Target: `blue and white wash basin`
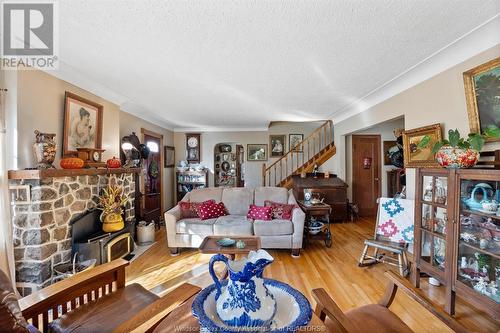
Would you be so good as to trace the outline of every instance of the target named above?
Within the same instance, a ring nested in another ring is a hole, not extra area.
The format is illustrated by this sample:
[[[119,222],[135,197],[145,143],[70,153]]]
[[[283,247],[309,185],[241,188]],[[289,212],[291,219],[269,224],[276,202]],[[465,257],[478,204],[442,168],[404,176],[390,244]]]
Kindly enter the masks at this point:
[[[255,332],[277,333],[292,332],[296,332],[300,327],[305,326],[309,323],[312,317],[312,309],[310,304],[306,297],[297,290],[285,283],[270,279],[264,279],[264,284],[276,301],[276,312],[270,326],[264,330],[262,327],[255,327]],[[216,297],[217,287],[213,284],[202,290],[195,298],[192,305],[192,313],[198,320],[201,328],[201,332],[233,333],[248,332],[253,332],[252,328],[248,327],[243,327],[229,326],[220,319],[216,309]],[[220,282],[224,286],[229,282],[225,280]]]

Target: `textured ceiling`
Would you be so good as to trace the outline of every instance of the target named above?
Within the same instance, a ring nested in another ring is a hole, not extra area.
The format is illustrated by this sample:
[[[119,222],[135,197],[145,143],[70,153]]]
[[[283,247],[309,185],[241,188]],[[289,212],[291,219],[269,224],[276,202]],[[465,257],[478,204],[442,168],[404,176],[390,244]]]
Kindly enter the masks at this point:
[[[500,11],[499,0],[380,0],[364,1],[356,0],[302,1],[281,0],[255,1],[215,0],[183,1],[125,1],[121,0],[93,1],[60,1],[60,42],[61,76],[69,81],[73,78],[82,78],[94,84],[93,92],[107,97],[103,90],[116,93],[114,101],[120,104],[124,110],[172,127],[231,128],[250,128],[265,127],[271,121],[298,121],[324,119],[337,115],[349,105],[488,20]]]

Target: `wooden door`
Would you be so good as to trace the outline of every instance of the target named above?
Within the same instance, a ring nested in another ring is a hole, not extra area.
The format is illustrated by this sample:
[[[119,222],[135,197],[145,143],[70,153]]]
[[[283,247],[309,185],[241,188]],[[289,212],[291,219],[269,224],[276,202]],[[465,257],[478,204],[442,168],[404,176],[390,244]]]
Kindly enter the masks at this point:
[[[154,221],[158,224],[162,217],[162,158],[161,154],[162,150],[162,136],[145,130],[143,130],[143,142],[151,149],[148,158],[144,161],[146,172],[144,178],[144,205],[143,216],[145,221]]]
[[[353,202],[357,204],[359,208],[359,214],[362,216],[375,216],[377,212],[377,205],[376,200],[381,196],[381,167],[380,163],[381,159],[381,139],[379,135],[352,135],[352,188]]]

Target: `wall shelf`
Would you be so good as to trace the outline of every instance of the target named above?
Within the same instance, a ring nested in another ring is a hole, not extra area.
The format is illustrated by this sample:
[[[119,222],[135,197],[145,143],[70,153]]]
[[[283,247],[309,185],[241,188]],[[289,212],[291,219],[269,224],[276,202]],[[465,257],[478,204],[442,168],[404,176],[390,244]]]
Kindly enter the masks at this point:
[[[94,168],[90,168],[86,169],[59,169],[27,170],[8,170],[8,180],[31,179],[43,179],[47,178],[70,177],[80,176],[97,175],[123,174],[126,173],[140,173],[142,169],[138,168],[119,168],[115,169],[101,168],[96,169]]]

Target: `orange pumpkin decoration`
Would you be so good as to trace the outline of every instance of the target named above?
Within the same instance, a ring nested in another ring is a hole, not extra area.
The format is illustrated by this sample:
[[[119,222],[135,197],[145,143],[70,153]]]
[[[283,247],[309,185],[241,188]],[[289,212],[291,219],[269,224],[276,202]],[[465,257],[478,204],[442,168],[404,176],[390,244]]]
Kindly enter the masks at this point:
[[[120,168],[121,166],[121,161],[115,157],[111,158],[113,159],[108,159],[106,163],[108,168]]]
[[[73,157],[68,157],[70,158],[65,158],[61,159],[60,164],[61,168],[66,169],[79,169],[83,168],[84,164],[84,162],[82,159]]]

